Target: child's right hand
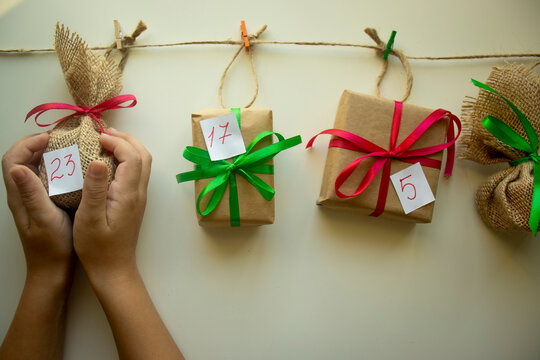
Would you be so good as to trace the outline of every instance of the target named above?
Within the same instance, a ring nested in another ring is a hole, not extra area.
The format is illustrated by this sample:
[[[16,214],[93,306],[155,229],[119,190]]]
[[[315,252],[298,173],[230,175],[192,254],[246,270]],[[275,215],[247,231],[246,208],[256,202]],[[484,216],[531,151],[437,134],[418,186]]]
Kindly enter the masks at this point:
[[[92,283],[103,282],[137,273],[135,257],[135,252],[139,231],[145,210],[147,191],[151,165],[151,155],[140,142],[128,135],[113,129],[109,129],[106,134],[100,135],[100,142],[105,149],[113,153],[119,162],[113,182],[108,186],[107,165],[98,161],[91,162],[85,177],[81,202],[75,216],[73,228],[73,236],[74,248]]]

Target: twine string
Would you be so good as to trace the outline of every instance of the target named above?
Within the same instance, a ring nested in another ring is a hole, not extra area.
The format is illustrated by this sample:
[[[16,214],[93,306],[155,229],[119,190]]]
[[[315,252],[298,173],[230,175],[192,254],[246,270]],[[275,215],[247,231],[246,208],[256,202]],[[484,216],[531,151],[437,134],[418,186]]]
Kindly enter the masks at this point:
[[[474,54],[466,55],[434,56],[405,56],[409,60],[427,60],[431,61],[466,60],[494,59],[505,58],[540,58],[540,53],[503,53],[501,54]],[[360,48],[375,50],[379,48],[378,46],[364,44],[340,42],[301,41],[289,41],[261,40],[256,39],[250,41],[251,45],[284,45],[307,46],[347,47]],[[125,47],[131,49],[138,49],[185,46],[204,45],[243,45],[243,41],[227,39],[228,40],[212,40],[190,41],[176,42],[157,44],[140,44],[126,45]],[[0,55],[17,55],[51,53],[54,52],[54,48],[36,48],[34,49],[0,49]],[[91,50],[107,50],[110,46],[96,46],[88,48]]]
[[[223,108],[227,108],[224,103],[222,93],[225,80],[228,71],[232,65],[244,48],[244,42],[238,42],[242,44],[235,53],[233,57],[226,67],[220,79],[220,82],[218,90],[218,94],[220,103]],[[259,86],[258,78],[256,70],[254,63],[253,54],[253,47],[251,46],[251,51],[246,51],[250,61],[250,65],[254,79],[255,83],[255,87],[253,96],[249,103],[243,107],[248,108],[254,103],[258,94]],[[268,25],[264,25],[253,34],[249,36],[250,45],[253,45],[252,39],[255,40],[266,30],[267,26]]]
[[[123,71],[126,64],[129,53],[129,49],[132,48],[135,41],[138,36],[147,29],[146,25],[143,21],[139,21],[136,28],[131,35],[125,36],[122,39],[122,48],[117,50],[117,45],[116,41],[113,41],[110,46],[106,48],[105,57],[109,58],[111,54],[114,49],[120,52],[121,56],[118,66],[121,71]]]
[[[367,28],[363,31],[378,45],[374,49],[376,53],[383,61],[383,65],[381,71],[376,80],[376,85],[375,89],[377,97],[381,97],[380,86],[383,79],[387,71],[388,67],[388,59],[384,59],[384,55],[387,48],[387,44],[382,41],[378,35],[377,31],[373,28]],[[397,57],[400,61],[405,71],[406,75],[406,86],[405,93],[400,101],[403,102],[409,97],[412,88],[413,82],[413,78],[411,68],[407,59],[403,52],[397,49],[393,48],[388,53]]]

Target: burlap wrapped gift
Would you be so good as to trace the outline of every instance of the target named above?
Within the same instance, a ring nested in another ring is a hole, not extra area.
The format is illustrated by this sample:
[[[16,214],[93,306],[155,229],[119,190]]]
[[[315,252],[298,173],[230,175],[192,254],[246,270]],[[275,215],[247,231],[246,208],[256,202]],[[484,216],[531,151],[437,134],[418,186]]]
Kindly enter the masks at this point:
[[[478,188],[476,195],[476,208],[482,219],[492,228],[502,230],[532,231],[529,223],[533,193],[534,176],[532,172],[533,164],[531,160],[515,166],[511,166],[492,175]],[[459,157],[483,164],[507,163],[528,155],[523,151],[513,148],[494,137],[482,124],[482,120],[489,115],[497,118],[509,126],[523,138],[527,139],[527,135],[516,114],[502,98],[491,92],[481,89],[477,98],[466,98],[463,105],[464,135],[461,140],[462,148]],[[494,68],[485,83],[513,103],[525,116],[531,124],[536,134],[540,134],[540,76],[532,70],[535,65],[531,66],[512,64],[507,64]]]
[[[67,27],[57,24],[54,42],[54,46],[63,72],[66,83],[76,105],[81,106],[94,106],[106,100],[119,95],[122,88],[121,79],[121,71],[116,63],[110,58],[88,49],[86,43],[76,34],[72,34]],[[114,157],[104,151],[99,141],[100,130],[97,122],[85,114],[71,117],[57,124],[53,129],[49,131],[50,139],[45,152],[51,151],[77,144],[79,148],[82,172],[84,177],[89,164],[94,160],[100,160],[108,166],[109,184],[114,176],[116,166]],[[82,190],[50,197],[59,206],[70,209],[77,208],[81,198]],[[48,183],[44,163],[42,158],[40,169],[40,177],[44,186],[48,189]],[[107,124],[103,120],[99,120],[103,129],[107,128]]]
[[[275,206],[274,199],[268,201],[261,196],[255,187],[241,176],[236,176],[238,191],[240,218],[240,226],[249,226],[269,224],[274,223],[274,212]],[[263,109],[241,108],[241,130],[246,148],[253,139],[263,131],[272,131],[273,127],[272,113],[271,109]],[[199,225],[207,227],[230,227],[229,192],[228,186],[218,205],[211,213],[205,216],[197,214]],[[200,124],[201,120],[217,117],[230,113],[231,109],[207,109],[192,114],[192,128],[193,146],[202,149],[206,149],[206,145]],[[197,198],[204,187],[212,180],[210,179],[195,180],[195,198]],[[274,184],[274,175],[266,174],[256,174],[260,178],[273,188]],[[259,144],[258,148],[272,144],[271,139],[265,139]],[[272,160],[267,164],[273,164]]]
[[[346,89],[342,94],[333,128],[344,130],[362,137],[383,148],[388,150],[394,111],[394,101],[387,99],[357,93]],[[372,214],[375,209],[379,195],[382,171],[376,176],[371,184],[357,197],[345,199],[338,197],[335,190],[335,183],[338,176],[348,164],[366,153],[335,147],[329,147],[324,171],[320,195],[316,203],[322,206],[356,211],[366,215]],[[427,223],[431,222],[434,206],[434,202],[424,206],[405,215],[396,192],[390,183],[384,211],[381,215],[383,217],[408,221]],[[431,114],[432,110],[414,105],[404,104],[397,145],[401,143],[427,116]],[[447,134],[448,122],[446,118],[430,127],[410,149],[415,149],[444,143]],[[362,179],[373,163],[375,159],[369,158],[362,162],[352,175],[341,187],[341,191],[346,194],[353,194]],[[423,170],[433,194],[436,195],[440,172],[439,169],[423,166]],[[410,166],[412,164],[392,159],[391,164],[391,174]],[[429,157],[438,160],[442,160],[442,151]]]

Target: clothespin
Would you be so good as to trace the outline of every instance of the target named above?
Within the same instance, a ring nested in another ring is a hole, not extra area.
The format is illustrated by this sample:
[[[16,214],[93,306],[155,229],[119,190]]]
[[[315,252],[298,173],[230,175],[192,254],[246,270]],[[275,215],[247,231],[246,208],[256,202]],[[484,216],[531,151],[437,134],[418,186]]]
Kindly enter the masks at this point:
[[[248,36],[246,26],[244,20],[243,21],[242,19],[240,28],[242,33],[242,37],[244,42],[244,44],[246,51],[249,51],[250,49],[249,37]]]
[[[386,49],[383,56],[384,60],[388,60],[388,56],[392,48],[395,38],[397,31],[393,30],[390,37],[389,41],[388,41]]]
[[[114,25],[115,31],[116,45],[118,50],[122,49],[123,34],[121,30],[120,25],[118,20],[114,20]]]

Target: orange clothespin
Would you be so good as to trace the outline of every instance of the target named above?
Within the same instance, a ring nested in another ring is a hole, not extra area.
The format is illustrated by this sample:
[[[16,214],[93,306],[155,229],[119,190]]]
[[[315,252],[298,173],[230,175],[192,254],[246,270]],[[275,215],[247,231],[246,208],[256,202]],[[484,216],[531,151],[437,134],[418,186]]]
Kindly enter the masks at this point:
[[[122,46],[123,34],[121,30],[120,25],[118,20],[114,20],[114,24],[115,32],[116,43],[117,49],[122,49]]]
[[[243,21],[242,19],[240,28],[242,33],[242,37],[244,42],[244,44],[246,51],[249,51],[250,49],[249,37],[248,36],[246,26],[244,20]]]

